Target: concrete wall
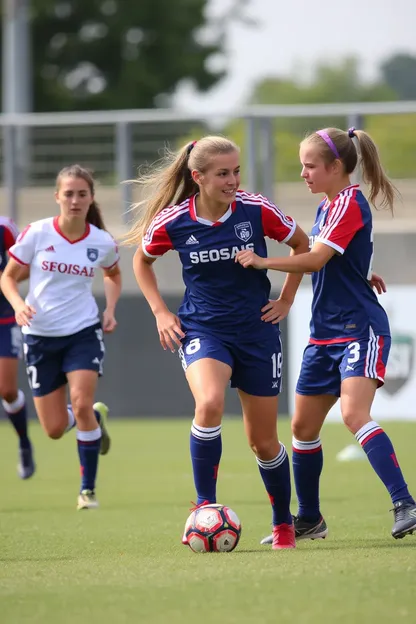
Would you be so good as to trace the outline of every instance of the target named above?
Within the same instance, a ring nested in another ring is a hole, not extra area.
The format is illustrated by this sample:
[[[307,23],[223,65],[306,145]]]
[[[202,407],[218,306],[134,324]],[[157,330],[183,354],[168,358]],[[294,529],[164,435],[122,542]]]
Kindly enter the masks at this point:
[[[154,318],[146,302],[141,296],[125,296],[120,300],[117,312],[118,327],[114,334],[106,338],[106,355],[104,365],[104,375],[99,382],[97,398],[107,403],[112,411],[112,417],[142,417],[153,416],[157,417],[192,416],[194,409],[194,402],[188,387],[178,355],[163,351],[159,341]],[[227,394],[225,412],[229,414],[237,414],[241,412],[237,394],[234,389],[228,389]],[[287,385],[284,380],[280,403],[280,413],[287,413]],[[167,296],[166,301],[171,311],[177,311],[182,297]],[[20,386],[30,395],[23,364],[20,371]],[[284,352],[287,356],[286,333],[286,322],[281,327]],[[284,362],[283,379],[287,379],[287,362]],[[104,299],[99,297],[99,305],[103,310]],[[34,413],[32,401],[29,401],[32,416]]]

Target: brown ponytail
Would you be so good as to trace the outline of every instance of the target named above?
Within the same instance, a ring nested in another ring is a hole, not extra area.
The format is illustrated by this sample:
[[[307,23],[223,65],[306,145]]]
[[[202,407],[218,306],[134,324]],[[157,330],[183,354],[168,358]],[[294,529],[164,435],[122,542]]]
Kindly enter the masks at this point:
[[[97,202],[94,199],[90,206],[85,220],[89,223],[102,230],[106,230],[104,222],[101,211]]]

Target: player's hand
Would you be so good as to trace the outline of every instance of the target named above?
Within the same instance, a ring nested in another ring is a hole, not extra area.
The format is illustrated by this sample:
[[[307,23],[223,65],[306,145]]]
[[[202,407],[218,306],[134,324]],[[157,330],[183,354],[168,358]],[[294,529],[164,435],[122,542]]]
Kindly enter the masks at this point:
[[[251,250],[240,250],[235,257],[235,261],[241,264],[245,268],[251,267],[257,269],[262,269],[266,268],[265,265],[265,259],[259,256]]]
[[[265,322],[271,322],[272,324],[276,324],[280,322],[287,316],[289,312],[292,304],[282,299],[278,299],[276,300],[270,300],[268,304],[261,309],[262,313],[261,320]]]
[[[103,331],[106,333],[110,333],[114,331],[117,325],[117,323],[116,319],[114,315],[114,311],[109,310],[105,309],[103,313]]]
[[[375,289],[379,295],[384,294],[387,290],[386,285],[382,277],[381,277],[374,273],[372,273],[372,277],[369,281],[371,287]]]
[[[15,309],[15,315],[16,321],[19,326],[30,326],[30,322],[36,313],[36,309],[29,305],[27,305],[23,300],[22,303],[18,305]]]
[[[182,331],[179,318],[174,314],[168,310],[166,310],[155,315],[156,317],[156,321],[160,342],[164,350],[170,349],[173,354],[175,351],[175,344],[179,349],[181,346],[181,341],[185,336],[184,332]]]

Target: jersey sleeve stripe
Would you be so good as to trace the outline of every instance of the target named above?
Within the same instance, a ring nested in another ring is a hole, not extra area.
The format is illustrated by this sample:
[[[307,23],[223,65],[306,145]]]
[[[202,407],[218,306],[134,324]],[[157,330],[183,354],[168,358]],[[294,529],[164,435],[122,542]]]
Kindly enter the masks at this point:
[[[159,212],[153,219],[151,223],[151,227],[157,225],[160,221],[164,220],[169,217],[173,218],[177,213],[181,213],[181,215],[183,211],[189,210],[189,203],[190,199],[189,199],[179,205],[176,205],[168,207]]]
[[[351,204],[351,192],[348,192],[348,194],[341,197],[336,201],[334,209],[332,213],[329,218],[327,223],[320,234],[320,238],[324,239],[329,238],[333,231],[340,223],[345,213],[348,209]]]
[[[276,216],[289,228],[292,228],[293,220],[285,215],[277,206],[272,203],[266,198],[259,194],[250,194],[245,191],[239,191],[238,194],[239,197],[243,203],[249,203],[265,207],[273,211]]]
[[[142,245],[142,249],[144,253],[147,257],[155,259],[160,257],[160,256],[152,254],[149,253],[146,249],[143,243]]]
[[[335,243],[327,239],[320,236],[319,236],[315,238],[315,242],[326,244],[328,246],[334,249],[342,255],[345,251],[346,250]]]
[[[29,266],[30,264],[31,263],[26,263],[19,259],[19,258],[9,251],[9,256],[19,264],[23,266]]]
[[[189,208],[186,207],[169,214],[165,214],[163,217],[155,219],[150,226],[145,236],[147,242],[151,242],[152,237],[155,230],[160,228],[179,216],[188,212]]]

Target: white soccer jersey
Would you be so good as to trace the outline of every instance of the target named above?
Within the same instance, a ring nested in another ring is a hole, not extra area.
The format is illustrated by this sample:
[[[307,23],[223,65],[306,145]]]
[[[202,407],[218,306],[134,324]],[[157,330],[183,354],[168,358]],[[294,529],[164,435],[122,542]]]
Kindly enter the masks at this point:
[[[44,336],[64,336],[71,335],[99,321],[98,307],[92,292],[92,282],[98,268],[111,268],[116,265],[119,259],[117,245],[109,233],[89,224],[82,238],[71,242],[61,231],[58,224],[58,216],[34,222],[25,228],[9,251],[10,256],[20,264],[30,265],[30,275],[29,292],[26,298],[26,303],[34,307],[36,313],[29,327],[22,327],[23,333]]]

